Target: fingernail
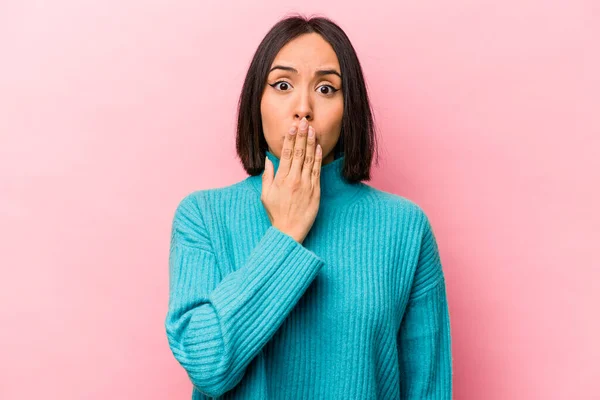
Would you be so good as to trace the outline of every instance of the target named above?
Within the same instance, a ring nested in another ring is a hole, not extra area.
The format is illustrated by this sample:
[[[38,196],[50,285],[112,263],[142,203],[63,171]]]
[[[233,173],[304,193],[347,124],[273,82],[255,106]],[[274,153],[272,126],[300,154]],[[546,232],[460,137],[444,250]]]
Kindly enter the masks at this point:
[[[300,129],[306,129],[308,125],[308,123],[305,117],[301,120],[300,125]]]
[[[311,126],[310,125],[308,132],[308,136],[312,138],[313,136],[314,138],[315,131],[314,133],[314,128]]]
[[[297,128],[294,126],[290,128],[289,133],[293,135],[296,133]]]

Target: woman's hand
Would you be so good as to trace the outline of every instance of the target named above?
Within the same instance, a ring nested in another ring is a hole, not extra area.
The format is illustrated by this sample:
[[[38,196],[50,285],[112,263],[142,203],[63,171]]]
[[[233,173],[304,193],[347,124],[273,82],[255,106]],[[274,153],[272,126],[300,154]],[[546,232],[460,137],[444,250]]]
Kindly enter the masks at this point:
[[[322,150],[320,145],[316,144],[316,135],[313,127],[309,127],[304,117],[300,123],[298,134],[295,133],[296,127],[292,127],[286,136],[281,154],[277,175],[273,177],[274,166],[269,159],[265,160],[265,170],[263,174],[261,200],[266,210],[272,225],[301,243],[307,235],[311,228],[318,212],[320,201],[320,171],[322,160]]]

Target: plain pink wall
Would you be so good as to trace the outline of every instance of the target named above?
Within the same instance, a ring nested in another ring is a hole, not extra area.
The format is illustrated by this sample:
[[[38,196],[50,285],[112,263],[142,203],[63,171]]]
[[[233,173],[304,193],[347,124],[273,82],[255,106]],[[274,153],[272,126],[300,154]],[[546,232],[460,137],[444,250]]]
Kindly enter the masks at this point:
[[[370,185],[416,200],[432,218],[446,274],[453,335],[455,399],[596,399],[600,389],[600,264],[598,260],[600,235],[600,8],[596,0],[369,2],[265,1],[41,1],[5,0],[0,3],[0,220],[2,242],[0,399],[189,399],[192,386],[168,349],[164,324],[168,295],[168,250],[172,217],[179,200],[192,190],[229,185],[246,177],[234,150],[235,108],[247,66],[258,43],[274,23],[288,13],[323,14],[337,21],[350,37],[362,62],[380,131],[382,160]]]

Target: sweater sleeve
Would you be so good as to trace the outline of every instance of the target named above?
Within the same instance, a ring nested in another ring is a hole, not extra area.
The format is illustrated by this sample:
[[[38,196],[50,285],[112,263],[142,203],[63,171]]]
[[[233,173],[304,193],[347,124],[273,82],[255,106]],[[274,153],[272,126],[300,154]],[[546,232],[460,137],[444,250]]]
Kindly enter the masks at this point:
[[[217,261],[219,255],[214,252],[197,202],[192,193],[182,200],[177,209],[173,220],[169,260],[169,301],[165,324],[169,346],[175,358],[186,371],[195,388],[207,396],[217,397],[234,388],[242,379],[247,366],[278,329],[317,274],[324,263],[322,259],[286,234],[272,226],[268,228],[240,268],[221,277]]]
[[[419,255],[409,299],[397,336],[401,382],[401,399],[409,399],[452,400],[452,372],[451,329],[444,274],[442,268],[437,243],[429,221],[425,215]]]

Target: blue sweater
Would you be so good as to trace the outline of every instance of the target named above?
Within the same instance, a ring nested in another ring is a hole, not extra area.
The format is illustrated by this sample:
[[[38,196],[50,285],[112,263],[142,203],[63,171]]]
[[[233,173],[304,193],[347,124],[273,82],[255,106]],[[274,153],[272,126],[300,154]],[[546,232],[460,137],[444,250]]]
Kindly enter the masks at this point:
[[[251,176],[229,186],[195,191],[183,197],[174,213],[169,258],[169,299],[165,325],[170,350],[192,381],[192,399],[433,399],[452,399],[452,365],[450,323],[444,276],[435,237],[428,217],[417,204],[403,197],[378,190],[364,183],[348,183],[341,174],[344,158],[343,154],[321,168],[321,196],[319,212],[303,244],[272,226],[260,199],[262,175]],[[279,158],[267,152],[277,172]]]

